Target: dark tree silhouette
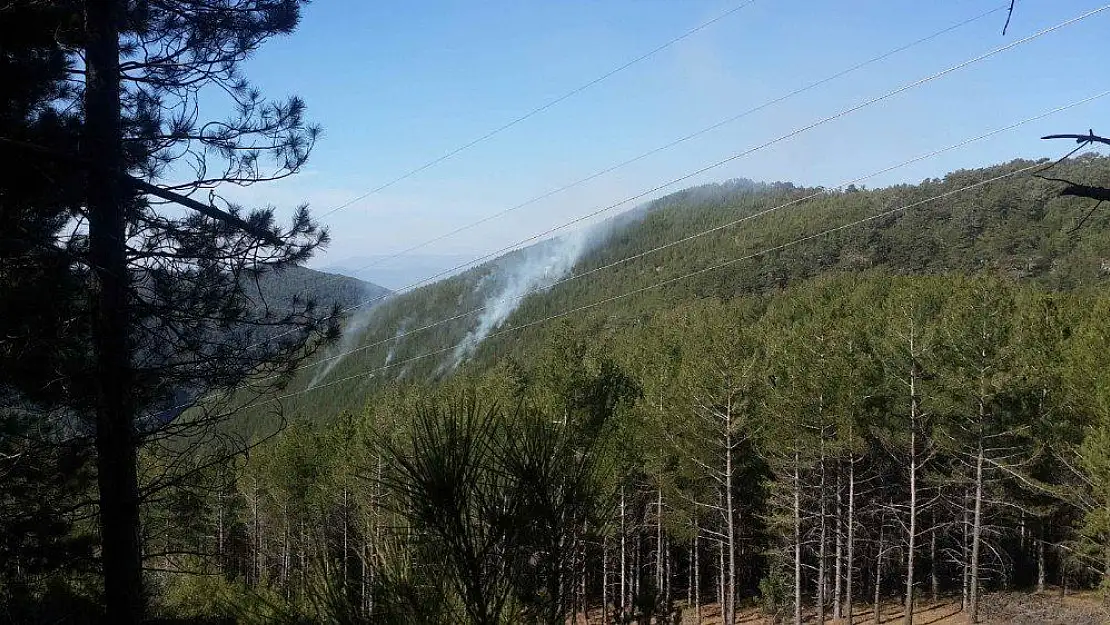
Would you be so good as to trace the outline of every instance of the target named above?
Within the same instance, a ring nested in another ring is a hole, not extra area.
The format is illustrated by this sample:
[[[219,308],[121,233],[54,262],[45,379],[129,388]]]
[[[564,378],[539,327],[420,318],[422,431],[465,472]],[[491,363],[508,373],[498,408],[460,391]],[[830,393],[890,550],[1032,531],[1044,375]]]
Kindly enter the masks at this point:
[[[220,185],[249,185],[293,175],[304,165],[320,130],[304,121],[305,104],[298,98],[269,102],[239,72],[239,65],[271,37],[290,33],[299,22],[301,0],[91,0],[50,3],[16,0],[0,7],[5,45],[23,44],[23,69],[32,107],[8,115],[0,129],[0,152],[39,174],[13,181],[0,200],[7,223],[19,224],[4,234],[20,241],[12,262],[5,256],[4,274],[25,272],[24,295],[7,324],[33,319],[35,298],[58,308],[55,325],[29,321],[21,344],[5,342],[2,357],[17,357],[41,343],[44,369],[55,351],[73,366],[54,367],[51,377],[32,371],[9,385],[20,403],[40,397],[76,425],[70,442],[90,439],[95,443],[102,561],[107,617],[112,623],[136,623],[143,617],[140,506],[183,477],[187,463],[176,460],[209,449],[243,448],[245,440],[209,446],[219,423],[244,402],[281,384],[314,347],[336,337],[338,310],[320,310],[312,299],[267,302],[258,283],[263,274],[305,262],[329,238],[300,205],[286,226],[278,225],[273,207],[245,210],[220,197]],[[217,96],[225,97],[234,113],[223,119],[204,119],[201,111]],[[140,477],[137,457],[140,449],[157,459],[158,474]],[[54,183],[46,194],[27,183],[36,180]],[[23,32],[40,34],[38,41],[8,35]],[[47,284],[53,285],[50,299],[39,299]],[[50,127],[65,137],[51,141]]]
[[[67,603],[57,592],[49,601],[41,601],[44,590],[38,580],[62,572],[81,573],[92,563],[89,543],[73,531],[72,516],[83,509],[82,480],[86,477],[87,453],[83,446],[58,443],[72,423],[58,417],[63,406],[81,406],[83,377],[75,374],[88,369],[88,358],[78,337],[88,335],[81,292],[82,270],[72,262],[72,250],[54,239],[80,205],[78,173],[60,164],[29,160],[16,153],[0,149],[0,222],[5,226],[0,232],[0,563],[0,601],[6,618],[19,622],[52,615],[41,611]],[[79,120],[73,113],[51,107],[50,102],[67,96],[65,51],[53,41],[53,27],[66,19],[64,8],[52,3],[22,3],[0,8],[0,121],[0,135],[55,149],[75,149]]]

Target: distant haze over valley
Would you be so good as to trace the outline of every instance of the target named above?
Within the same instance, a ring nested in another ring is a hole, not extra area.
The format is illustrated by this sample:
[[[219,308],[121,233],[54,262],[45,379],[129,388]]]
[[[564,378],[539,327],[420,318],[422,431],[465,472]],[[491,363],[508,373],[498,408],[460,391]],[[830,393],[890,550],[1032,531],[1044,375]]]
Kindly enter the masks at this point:
[[[472,260],[479,255],[447,254],[415,254],[399,256],[395,258],[388,255],[372,255],[342,258],[319,268],[320,271],[345,275],[376,284],[392,290],[398,290],[435,275],[439,279],[457,273],[461,270],[438,276],[442,272],[450,270]]]

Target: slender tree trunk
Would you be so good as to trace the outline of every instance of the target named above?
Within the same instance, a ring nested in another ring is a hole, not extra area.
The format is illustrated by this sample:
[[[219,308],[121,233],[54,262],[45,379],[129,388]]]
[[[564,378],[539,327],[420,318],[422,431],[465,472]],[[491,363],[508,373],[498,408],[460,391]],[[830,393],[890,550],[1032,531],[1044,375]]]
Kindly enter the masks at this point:
[[[256,492],[252,498],[253,534],[254,560],[254,577],[253,582],[256,587],[261,583],[262,559],[263,548],[262,543],[260,517],[258,507],[258,496]]]
[[[966,490],[964,496],[962,531],[962,546],[961,544],[962,567],[961,610],[968,611],[970,588],[970,559],[969,527],[971,522],[969,518],[969,497]]]
[[[881,622],[881,599],[882,577],[882,570],[884,551],[884,526],[880,526],[880,530],[876,560],[874,586],[874,624],[879,625]]]
[[[369,545],[367,544],[370,534],[370,521],[368,517],[363,518],[364,531],[359,560],[360,564],[360,603],[363,615],[372,615],[371,605],[368,591],[369,581],[368,576],[370,552]]]
[[[726,422],[725,473],[724,477],[726,526],[728,556],[727,582],[724,587],[725,593],[725,603],[723,607],[725,611],[724,625],[735,625],[735,604],[736,592],[735,588],[736,574],[736,527],[733,494],[733,478],[732,455],[733,437],[731,429],[731,404],[729,404]]]
[[[824,430],[821,434],[819,467],[820,465],[819,490],[820,503],[818,507],[819,515],[819,537],[817,582],[815,591],[816,615],[818,625],[824,625],[826,615],[825,610],[827,577],[827,513],[825,451]]]
[[[661,489],[657,489],[656,514],[656,559],[655,574],[656,588],[659,593],[663,592],[665,583],[664,578],[664,558],[663,541],[662,518],[662,494]]]
[[[289,521],[287,513],[284,518],[283,533],[282,569],[281,578],[281,583],[284,591],[288,597],[288,589],[289,585],[288,580],[289,571],[291,560],[290,550]]]
[[[89,218],[89,256],[92,279],[91,302],[94,352],[97,366],[95,381],[96,446],[97,456],[101,551],[107,621],[124,625],[140,623],[144,612],[137,465],[137,441],[134,426],[129,336],[130,320],[128,297],[129,276],[125,251],[126,229],[125,211],[126,195],[119,174],[124,172],[120,104],[119,43],[120,3],[116,0],[91,0],[85,3],[86,45],[84,63],[86,72],[85,113],[82,147],[85,160],[98,164],[103,170],[88,172],[87,203]]]
[[[694,551],[690,549],[689,560],[686,567],[686,606],[694,605]]]
[[[1045,589],[1046,575],[1045,549],[1044,530],[1043,521],[1039,526],[1040,535],[1037,539],[1037,593],[1043,593]]]
[[[973,624],[978,622],[979,594],[979,561],[981,545],[984,453],[982,444],[980,441],[976,462],[976,489],[974,505],[974,517],[972,531],[971,573],[968,618],[968,622]]]
[[[643,526],[641,525],[636,527],[635,538],[635,542],[632,554],[632,573],[630,579],[631,590],[630,605],[635,610],[636,600],[641,596],[643,572],[642,558],[643,548]]]
[[[931,599],[934,603],[938,601],[939,593],[939,577],[937,551],[937,538],[935,518],[934,518],[933,526],[930,530],[930,581]]]
[[[306,563],[307,551],[307,545],[304,518],[300,521],[299,542],[300,576],[300,593],[302,598],[306,595],[307,587],[307,567]]]
[[[620,496],[620,524],[621,528],[620,545],[620,609],[622,616],[627,613],[628,604],[627,568],[626,569],[627,558],[626,547],[627,549],[626,522],[626,499],[624,486],[622,484]]]
[[[602,554],[602,625],[609,625],[609,620],[609,548],[608,537],[603,537]]]
[[[844,550],[843,505],[842,478],[841,473],[841,464],[838,459],[836,463],[836,497],[835,528],[835,554],[833,604],[833,619],[841,619],[843,615],[841,599],[843,587],[842,583]]]
[[[664,539],[664,554],[663,601],[665,605],[670,605],[672,587],[672,571],[671,542],[669,538]]]
[[[910,457],[909,478],[910,496],[907,538],[906,572],[905,577],[905,614],[903,620],[904,625],[913,625],[915,575],[915,557],[917,530],[918,466],[918,408],[917,385],[918,371],[916,361],[911,365],[910,378]],[[911,355],[915,356],[913,335],[911,333]]]
[[[585,623],[589,624],[590,594],[589,580],[590,564],[590,548],[583,538],[582,560],[580,564],[581,570],[581,604],[584,617]]]
[[[564,565],[555,566],[554,576],[554,582],[556,610],[560,618],[564,618],[571,601],[571,594],[565,587],[573,582],[566,578],[567,572]],[[555,558],[556,562],[565,562],[565,556],[568,552],[565,533],[560,533],[557,542],[557,551],[559,555]],[[557,520],[557,527],[567,527],[566,519],[560,516]],[[568,548],[572,559],[575,553],[573,544]]]
[[[370,574],[369,580],[372,589],[378,580],[378,570],[381,560],[379,555],[382,543],[382,512],[383,490],[382,483],[385,460],[383,455],[379,453],[377,457],[376,480],[374,487],[373,520],[373,537],[369,552]],[[375,594],[371,591],[369,598],[368,614],[375,614]]]
[[[693,552],[694,586],[694,602],[697,625],[702,625],[701,599],[699,545],[700,531],[700,523],[695,520],[695,530]]]
[[[1025,511],[1021,509],[1019,518],[1020,540],[1020,549],[1023,554],[1027,553],[1027,525]]]
[[[847,625],[853,625],[854,617],[853,594],[854,582],[854,555],[855,545],[854,540],[855,514],[855,489],[854,456],[849,457],[847,530],[846,547],[847,552],[846,556],[845,603]]]
[[[344,482],[342,494],[343,498],[342,513],[342,556],[341,560],[342,566],[342,582],[345,596],[348,585],[349,562],[348,555],[348,492],[346,483]]]
[[[802,621],[802,562],[801,521],[800,460],[800,453],[796,449],[794,459],[794,471],[793,478],[794,482],[793,521],[794,573],[794,625],[801,625]]]
[[[724,617],[725,613],[726,597],[726,581],[727,575],[725,553],[725,541],[718,538],[718,604]]]
[[[224,521],[225,511],[225,500],[222,488],[217,499],[217,563],[223,569],[225,561],[224,545],[225,541],[225,525]]]

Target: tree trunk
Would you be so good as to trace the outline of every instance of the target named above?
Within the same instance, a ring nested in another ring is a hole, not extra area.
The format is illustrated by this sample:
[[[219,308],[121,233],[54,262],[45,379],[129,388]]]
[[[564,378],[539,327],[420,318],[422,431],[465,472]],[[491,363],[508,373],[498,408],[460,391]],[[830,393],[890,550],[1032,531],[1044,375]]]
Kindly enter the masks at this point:
[[[727,581],[724,587],[725,594],[724,615],[724,625],[735,625],[735,615],[736,541],[735,512],[733,498],[732,440],[731,423],[726,419],[725,473],[724,477],[726,526],[727,538]],[[731,404],[728,408],[729,418],[731,418]]]
[[[583,527],[583,536],[580,540],[580,555],[578,564],[580,576],[579,593],[579,605],[585,622],[588,623],[589,618],[588,611],[588,595],[587,591],[588,577],[588,546],[585,539],[588,531],[587,523],[584,520]]]
[[[693,604],[694,580],[695,571],[694,560],[695,555],[691,549],[689,556],[687,575],[686,600],[686,605],[689,606]]]
[[[796,449],[794,461],[793,523],[794,570],[794,625],[802,625],[802,573],[801,513],[800,470],[800,453]]]
[[[256,492],[252,500],[253,529],[254,565],[254,577],[253,582],[256,587],[261,583],[262,559],[262,548],[261,523],[258,508],[258,496]]]
[[[882,571],[884,543],[884,527],[880,525],[880,531],[875,569],[874,590],[874,621],[875,625],[881,624],[881,597]]]
[[[668,538],[664,540],[664,554],[663,601],[665,605],[670,605],[672,586],[672,573],[671,540]]]
[[[936,527],[935,518],[933,520],[933,526],[930,530],[930,582],[931,598],[934,603],[938,601],[939,593],[939,577],[937,553],[936,549],[937,545]]]
[[[968,510],[968,494],[965,492],[964,496],[962,532],[962,543],[961,547],[962,563],[961,609],[965,611],[968,609],[969,600],[970,578],[970,556],[969,533],[970,520]]]
[[[283,544],[281,574],[280,578],[283,591],[288,597],[288,577],[291,559],[290,552],[289,523],[288,515],[285,514],[283,529]]]
[[[222,570],[225,566],[226,561],[225,554],[225,495],[221,485],[220,493],[217,498],[217,564]]]
[[[372,616],[372,603],[368,592],[369,582],[368,574],[369,570],[369,559],[371,555],[370,549],[367,543],[371,534],[370,525],[370,521],[368,517],[364,517],[364,532],[360,553],[360,583],[361,599],[360,603],[363,615],[367,615]]]
[[[126,229],[125,212],[126,196],[119,175],[124,172],[121,123],[118,26],[121,10],[118,0],[91,0],[85,3],[86,45],[84,63],[86,71],[85,118],[83,133],[83,157],[103,169],[88,172],[87,205],[89,216],[89,258],[93,278],[90,303],[93,314],[93,338],[96,363],[95,390],[97,472],[102,563],[107,621],[126,625],[139,623],[143,619],[144,604],[136,450],[137,442],[134,429],[129,337],[128,285],[129,277],[125,251]]]
[[[1043,521],[1040,525],[1040,535],[1037,540],[1037,592],[1043,593],[1045,589],[1046,577],[1045,546]]]
[[[300,521],[299,538],[300,580],[300,593],[303,600],[307,593],[307,565],[306,561],[307,555],[307,545],[305,523],[303,519]]]
[[[656,560],[655,572],[656,590],[661,594],[664,590],[664,556],[663,541],[662,518],[662,494],[661,489],[657,489],[656,516]]]
[[[1019,514],[1020,546],[1020,550],[1024,556],[1027,552],[1027,525],[1025,511],[1021,510]]]
[[[627,561],[626,510],[626,504],[625,489],[622,484],[620,495],[620,525],[621,529],[620,544],[620,590],[621,594],[619,603],[622,616],[626,614],[628,606],[627,594],[628,590],[627,579],[627,570],[626,565]]]
[[[974,505],[974,514],[972,530],[971,573],[968,618],[968,622],[974,624],[978,622],[979,594],[979,562],[982,527],[983,475],[984,453],[982,444],[980,441],[976,462],[976,489]]]
[[[841,464],[838,460],[836,466],[836,496],[835,527],[835,555],[833,601],[833,619],[841,619],[843,615],[841,600],[843,587],[842,583],[844,550],[843,539],[843,508]]]
[[[725,614],[726,596],[726,579],[727,575],[725,553],[725,541],[718,538],[718,604],[721,610],[723,618]]]
[[[854,456],[850,456],[849,460],[847,528],[846,548],[845,593],[845,604],[847,625],[853,625],[854,614],[853,609],[854,550],[855,502],[855,489]]]
[[[695,530],[693,552],[694,586],[693,594],[696,618],[696,624],[701,625],[702,621],[700,599],[701,601],[700,572],[699,546],[700,528],[700,523],[695,520]]]
[[[905,614],[903,620],[904,625],[913,625],[915,556],[917,529],[917,505],[918,441],[918,408],[917,385],[918,368],[916,362],[911,365],[910,378],[910,457],[909,480],[910,494],[905,583]],[[914,340],[911,333],[911,355],[915,355],[914,346]]]
[[[608,537],[603,537],[602,554],[602,625],[609,625],[609,575],[609,548]]]
[[[636,601],[641,596],[643,572],[642,560],[643,544],[643,527],[641,525],[636,528],[634,549],[632,551],[632,570],[630,578],[631,593],[630,598],[630,607],[635,611]]]
[[[342,582],[345,596],[347,591],[348,585],[349,562],[348,555],[348,492],[346,482],[344,482],[342,496],[343,494],[342,519],[342,556],[341,560],[342,566]]]
[[[826,616],[825,609],[826,597],[827,553],[827,519],[826,486],[825,451],[824,430],[821,434],[819,467],[820,465],[819,491],[820,503],[818,507],[819,511],[819,536],[817,581],[815,594],[816,610],[816,617],[818,625],[824,625]]]

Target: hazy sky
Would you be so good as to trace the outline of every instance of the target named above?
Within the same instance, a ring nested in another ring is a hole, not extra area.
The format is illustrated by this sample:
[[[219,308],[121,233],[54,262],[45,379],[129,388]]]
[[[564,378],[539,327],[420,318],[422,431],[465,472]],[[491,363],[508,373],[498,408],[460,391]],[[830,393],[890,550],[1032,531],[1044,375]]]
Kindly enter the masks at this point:
[[[712,0],[404,1],[318,0],[306,8],[301,27],[293,36],[269,43],[246,65],[246,73],[270,96],[301,94],[325,132],[305,173],[291,180],[236,193],[238,199],[287,207],[306,200],[319,215],[552,100],[743,3]],[[987,0],[759,0],[684,40],[448,160],[325,218],[334,238],[330,249],[314,266],[337,264],[350,257],[390,254],[519,203],[729,117],[870,58],[1006,3]],[[830,186],[1109,88],[1106,58],[1110,10],[645,198],[700,183],[738,177]],[[868,99],[1103,5],[1095,0],[1019,0],[1008,35],[1001,36],[1005,10],[686,143],[427,248],[420,253],[479,255],[641,192]],[[1072,146],[1039,141],[1048,132],[1081,132],[1110,118],[1110,97],[874,180],[867,186],[909,181],[1013,158],[1059,155]]]

